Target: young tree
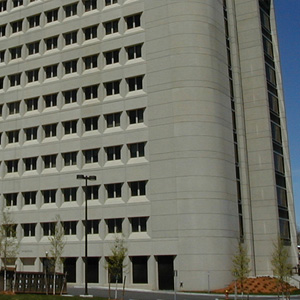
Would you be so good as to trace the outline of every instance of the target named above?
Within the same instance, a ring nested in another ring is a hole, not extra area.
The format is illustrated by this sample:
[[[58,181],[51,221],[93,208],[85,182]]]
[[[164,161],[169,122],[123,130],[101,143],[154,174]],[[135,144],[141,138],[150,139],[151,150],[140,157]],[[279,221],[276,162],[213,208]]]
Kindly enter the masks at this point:
[[[273,242],[274,249],[274,253],[273,251],[271,263],[273,267],[273,273],[277,278],[280,289],[279,291],[281,292],[283,297],[284,291],[288,292],[287,290],[289,277],[290,277],[292,269],[292,265],[288,262],[289,260],[289,253],[287,248],[285,247],[284,242],[282,239],[278,238],[277,242]]]
[[[53,294],[57,293],[56,292],[55,290],[56,284],[56,272],[62,271],[61,270],[63,262],[62,257],[62,256],[65,245],[64,230],[60,217],[57,214],[56,219],[55,226],[54,228],[53,235],[49,237],[49,241],[51,246],[49,251],[52,259],[53,261],[53,275],[54,273],[53,282]]]
[[[108,257],[107,261],[107,265],[109,280],[109,285],[112,281],[117,283],[122,280],[122,276],[123,270],[126,266],[124,262],[125,258],[126,258],[128,249],[124,246],[124,240],[118,236],[117,235],[114,244],[111,249],[112,255]],[[109,295],[110,293],[110,287],[109,289]]]
[[[248,256],[246,247],[239,240],[238,244],[238,248],[235,255],[234,256],[232,262],[233,264],[232,273],[234,277],[240,285],[242,296],[244,292],[244,283],[250,272],[250,270],[249,266],[250,260]]]
[[[1,216],[0,231],[0,256],[2,260],[3,264],[4,274],[4,290],[6,290],[7,286],[6,280],[7,266],[8,262],[12,260],[15,260],[18,254],[19,247],[19,243],[16,236],[16,225],[11,217],[10,212],[8,211],[3,211]]]

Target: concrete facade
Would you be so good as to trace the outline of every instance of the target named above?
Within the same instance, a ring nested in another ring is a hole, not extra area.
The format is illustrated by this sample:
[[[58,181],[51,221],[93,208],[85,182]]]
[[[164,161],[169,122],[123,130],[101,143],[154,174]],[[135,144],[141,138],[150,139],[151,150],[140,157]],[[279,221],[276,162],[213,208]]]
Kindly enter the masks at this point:
[[[88,193],[89,245],[91,284],[109,285],[105,263],[118,232],[122,231],[128,252],[127,265],[125,272],[128,287],[155,289],[174,289],[197,290],[220,288],[231,282],[232,259],[239,238],[243,241],[251,258],[252,275],[273,275],[270,260],[274,241],[281,235],[291,253],[291,264],[297,265],[296,231],[289,162],[288,145],[273,5],[272,1],[244,0],[213,1],[209,0],[112,0],[84,1],[64,0],[8,1],[0,1],[0,103],[1,107],[0,192],[2,210],[9,210],[16,224],[20,247],[17,268],[23,271],[42,271],[45,254],[49,249],[49,225],[59,215],[65,227],[66,246],[64,250],[65,268],[70,273],[69,282],[84,283],[84,218],[85,196],[84,181],[75,180],[78,174],[97,176],[97,180],[88,182]],[[260,10],[269,16],[271,35],[262,25]],[[266,74],[270,64],[275,73],[273,77]],[[271,42],[264,48],[266,34]],[[174,281],[173,270],[178,271]]]

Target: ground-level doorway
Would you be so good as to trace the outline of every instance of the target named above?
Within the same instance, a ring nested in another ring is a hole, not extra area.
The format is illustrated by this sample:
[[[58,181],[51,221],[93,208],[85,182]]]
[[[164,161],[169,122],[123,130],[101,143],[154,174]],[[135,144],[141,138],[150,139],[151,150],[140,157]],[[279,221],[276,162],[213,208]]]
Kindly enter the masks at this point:
[[[174,256],[169,255],[171,256],[156,256],[157,263],[158,269],[158,286],[159,290],[174,290]]]

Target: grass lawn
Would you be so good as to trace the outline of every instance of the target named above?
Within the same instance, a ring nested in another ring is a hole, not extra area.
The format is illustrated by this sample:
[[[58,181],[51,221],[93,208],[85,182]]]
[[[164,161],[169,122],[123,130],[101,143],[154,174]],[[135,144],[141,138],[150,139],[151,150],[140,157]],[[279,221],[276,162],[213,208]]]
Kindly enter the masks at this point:
[[[20,294],[12,295],[0,294],[0,300],[69,300],[67,299],[74,300],[82,300],[86,299],[101,300],[106,300],[106,298],[95,297],[91,298],[75,297],[53,296],[55,295],[42,295],[36,294],[38,295],[30,294]]]

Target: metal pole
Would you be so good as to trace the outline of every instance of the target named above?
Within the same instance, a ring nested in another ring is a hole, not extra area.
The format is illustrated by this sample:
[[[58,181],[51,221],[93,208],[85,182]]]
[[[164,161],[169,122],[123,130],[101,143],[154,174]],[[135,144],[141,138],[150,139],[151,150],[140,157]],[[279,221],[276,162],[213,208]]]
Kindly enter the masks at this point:
[[[88,274],[88,267],[87,269],[88,260],[87,262],[88,256],[88,219],[87,207],[88,209],[87,202],[87,190],[88,182],[88,178],[86,175],[85,180],[85,295],[88,295],[88,282],[87,278]]]

